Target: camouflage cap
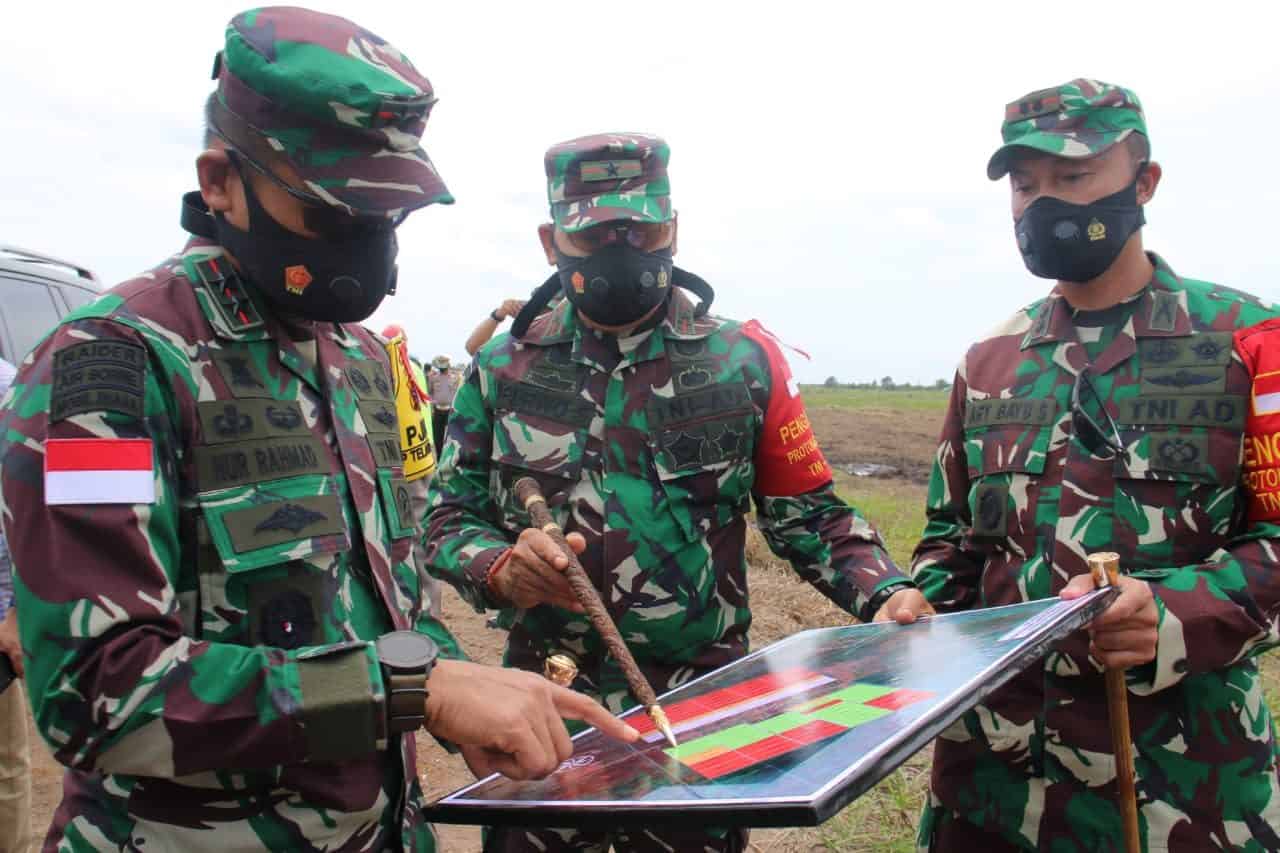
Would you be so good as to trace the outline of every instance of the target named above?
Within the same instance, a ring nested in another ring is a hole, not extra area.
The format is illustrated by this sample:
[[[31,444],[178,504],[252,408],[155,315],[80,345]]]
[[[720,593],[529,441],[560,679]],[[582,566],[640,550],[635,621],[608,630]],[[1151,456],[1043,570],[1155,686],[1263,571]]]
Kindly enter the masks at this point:
[[[1059,86],[1030,93],[1007,105],[1002,130],[1003,144],[989,160],[987,171],[989,179],[996,180],[1008,173],[1010,154],[1014,148],[1025,147],[1068,158],[1087,158],[1100,153],[1135,132],[1148,135],[1140,101],[1132,90],[1094,80],[1080,78]]]
[[[608,133],[581,137],[552,146],[544,156],[552,220],[564,231],[573,232],[607,221],[625,219],[646,222],[666,222],[672,218],[667,169],[670,153],[668,144],[657,136],[633,133]]]
[[[211,116],[214,130],[253,157],[265,144],[276,157],[283,156],[303,180],[308,190],[328,203],[354,214],[395,216],[432,203],[452,203],[453,199],[419,142],[435,98],[431,84],[401,52],[376,35],[343,18],[295,7],[266,7],[235,15],[226,29],[224,50],[219,53],[213,70],[218,86]],[[262,139],[234,138],[223,126],[225,109]]]

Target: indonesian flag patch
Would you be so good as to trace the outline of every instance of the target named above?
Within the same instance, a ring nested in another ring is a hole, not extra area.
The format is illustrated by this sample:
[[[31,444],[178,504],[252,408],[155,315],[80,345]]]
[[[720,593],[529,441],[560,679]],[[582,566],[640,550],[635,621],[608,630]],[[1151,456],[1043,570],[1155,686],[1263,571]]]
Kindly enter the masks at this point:
[[[155,488],[152,439],[48,439],[45,444],[45,501],[47,505],[93,504],[155,504]]]
[[[1242,481],[1248,502],[1248,517],[1250,522],[1280,523],[1280,317],[1235,332],[1235,349],[1252,379],[1251,403],[1243,438],[1243,464]]]
[[[1255,375],[1253,379],[1253,413],[1258,416],[1280,413],[1280,370]]]

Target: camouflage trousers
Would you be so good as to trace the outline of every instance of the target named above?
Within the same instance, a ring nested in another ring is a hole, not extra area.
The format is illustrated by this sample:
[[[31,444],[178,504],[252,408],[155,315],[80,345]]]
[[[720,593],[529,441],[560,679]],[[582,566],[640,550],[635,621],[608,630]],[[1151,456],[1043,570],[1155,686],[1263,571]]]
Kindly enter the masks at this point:
[[[742,829],[704,829],[681,831],[655,831],[647,828],[595,832],[565,829],[487,828],[483,853],[605,853],[612,847],[613,853],[741,853],[747,849],[748,832]]]
[[[985,853],[1020,853],[1028,849],[1012,843],[997,833],[991,832],[962,819],[952,810],[945,807],[932,798],[925,804],[921,817],[916,849],[916,853],[971,853],[976,850]]]

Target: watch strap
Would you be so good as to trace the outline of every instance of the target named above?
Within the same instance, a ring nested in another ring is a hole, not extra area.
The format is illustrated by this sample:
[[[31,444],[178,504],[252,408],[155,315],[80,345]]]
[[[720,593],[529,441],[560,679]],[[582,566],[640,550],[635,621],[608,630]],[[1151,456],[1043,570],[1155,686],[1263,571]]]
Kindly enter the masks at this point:
[[[392,734],[401,734],[416,731],[425,723],[425,704],[428,694],[426,683],[430,670],[429,666],[426,672],[391,672],[384,668],[384,678],[387,694],[386,702],[387,706],[388,732]]]
[[[877,591],[868,601],[859,615],[859,619],[865,623],[872,622],[876,614],[892,595],[903,589],[916,588],[915,582],[905,579],[899,582],[893,583]]]

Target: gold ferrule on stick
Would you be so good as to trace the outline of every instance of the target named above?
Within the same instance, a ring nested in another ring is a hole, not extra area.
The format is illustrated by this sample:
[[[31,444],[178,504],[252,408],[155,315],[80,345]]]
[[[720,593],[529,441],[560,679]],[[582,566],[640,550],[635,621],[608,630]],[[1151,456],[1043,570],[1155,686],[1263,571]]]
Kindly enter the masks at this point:
[[[663,735],[669,744],[675,749],[678,745],[674,732],[664,711],[657,703],[649,705],[646,709],[655,726]]]

